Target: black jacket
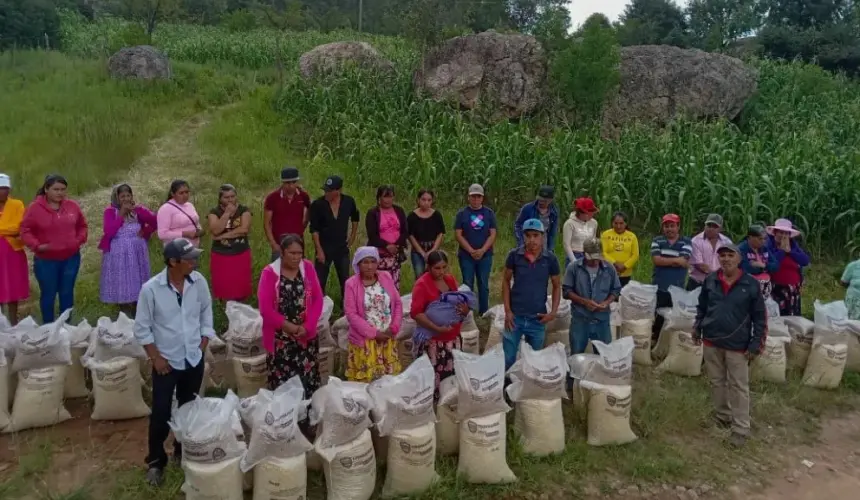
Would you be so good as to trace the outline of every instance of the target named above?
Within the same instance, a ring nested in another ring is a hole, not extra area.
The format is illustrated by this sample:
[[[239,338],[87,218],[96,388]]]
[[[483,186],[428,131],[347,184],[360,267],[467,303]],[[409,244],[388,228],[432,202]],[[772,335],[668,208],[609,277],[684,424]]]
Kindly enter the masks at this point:
[[[701,289],[697,310],[695,331],[698,337],[716,347],[728,350],[749,352],[756,354],[762,353],[767,331],[767,314],[764,300],[761,294],[758,281],[747,273],[743,273],[728,291],[724,294],[722,272],[715,272],[706,277]]]
[[[368,212],[365,221],[368,238],[368,246],[376,247],[383,250],[388,244],[380,236],[380,211],[378,207],[373,207]],[[400,224],[400,234],[395,244],[400,248],[406,248],[408,240],[408,232],[406,215],[403,209],[397,204],[392,207],[396,214]]]

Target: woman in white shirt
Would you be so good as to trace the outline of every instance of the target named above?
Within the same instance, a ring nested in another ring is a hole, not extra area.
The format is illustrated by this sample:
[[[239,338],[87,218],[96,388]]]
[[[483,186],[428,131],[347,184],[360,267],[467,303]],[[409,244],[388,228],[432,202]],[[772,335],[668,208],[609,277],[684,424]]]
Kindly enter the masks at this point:
[[[583,243],[587,240],[591,238],[597,237],[598,223],[593,217],[599,210],[590,196],[574,200],[574,210],[563,226],[563,243],[566,255],[566,267],[575,260],[583,257]]]

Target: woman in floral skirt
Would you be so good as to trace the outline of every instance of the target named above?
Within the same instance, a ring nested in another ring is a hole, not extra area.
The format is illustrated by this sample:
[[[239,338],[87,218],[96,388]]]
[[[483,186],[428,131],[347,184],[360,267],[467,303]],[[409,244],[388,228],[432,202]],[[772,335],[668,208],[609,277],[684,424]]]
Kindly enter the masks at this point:
[[[353,259],[354,275],[347,280],[345,287],[344,307],[349,327],[348,339],[347,380],[369,383],[385,375],[396,375],[402,370],[398,356],[395,338],[400,329],[402,320],[402,302],[394,281],[389,273],[378,269],[380,261],[379,251],[374,247],[362,247],[357,250]]]

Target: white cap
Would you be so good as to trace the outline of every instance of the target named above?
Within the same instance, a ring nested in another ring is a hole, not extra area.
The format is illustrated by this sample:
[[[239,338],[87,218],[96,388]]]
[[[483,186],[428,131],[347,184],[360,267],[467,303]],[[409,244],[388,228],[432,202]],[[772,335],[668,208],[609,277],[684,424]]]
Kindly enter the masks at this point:
[[[11,181],[9,176],[5,174],[0,174],[0,188],[11,188]]]
[[[475,183],[477,184],[472,184],[469,188],[468,194],[471,196],[472,195],[477,195],[484,196],[484,189],[482,185]]]

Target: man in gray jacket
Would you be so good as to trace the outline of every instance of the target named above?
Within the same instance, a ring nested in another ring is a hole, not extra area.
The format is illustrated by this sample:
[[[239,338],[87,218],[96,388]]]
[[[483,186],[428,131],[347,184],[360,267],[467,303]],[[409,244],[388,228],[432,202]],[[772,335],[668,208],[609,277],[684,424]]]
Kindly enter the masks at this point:
[[[610,323],[610,305],[620,294],[621,286],[615,267],[604,261],[601,240],[592,238],[583,243],[584,257],[573,262],[567,267],[562,285],[564,297],[571,301],[572,309],[572,317],[569,336],[572,354],[584,353],[589,340],[598,340],[607,344],[612,341]]]

